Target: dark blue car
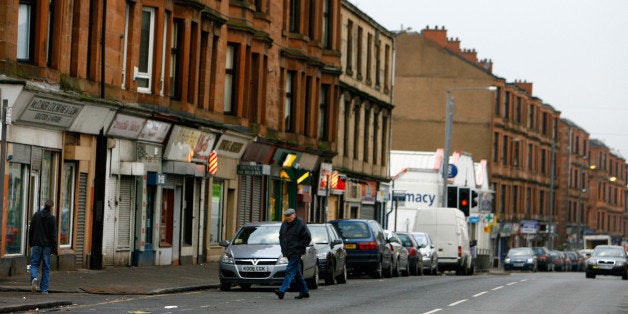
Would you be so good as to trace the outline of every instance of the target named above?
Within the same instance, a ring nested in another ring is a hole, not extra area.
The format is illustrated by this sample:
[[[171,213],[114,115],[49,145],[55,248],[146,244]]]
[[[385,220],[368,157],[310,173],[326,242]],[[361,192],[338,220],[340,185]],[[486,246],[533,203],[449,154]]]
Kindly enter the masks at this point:
[[[368,274],[375,278],[380,278],[383,276],[392,277],[393,269],[392,256],[390,244],[388,243],[384,232],[380,224],[376,220],[353,219],[348,219],[344,220],[335,220],[329,221],[337,230],[344,242],[344,246],[347,253],[347,269],[349,273],[356,275],[364,273]]]

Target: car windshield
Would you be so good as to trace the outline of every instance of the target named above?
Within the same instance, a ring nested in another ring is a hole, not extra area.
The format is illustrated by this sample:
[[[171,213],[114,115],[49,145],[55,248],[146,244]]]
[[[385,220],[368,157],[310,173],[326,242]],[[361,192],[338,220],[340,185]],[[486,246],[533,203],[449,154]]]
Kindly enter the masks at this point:
[[[401,241],[403,246],[406,247],[412,247],[413,245],[411,240],[407,234],[398,234],[398,236]]]
[[[315,244],[325,244],[329,243],[328,235],[327,232],[326,227],[322,226],[308,226],[309,229],[311,234],[312,240]]]
[[[532,248],[533,251],[535,255],[544,255],[545,253],[544,249],[542,248]]]
[[[418,242],[419,246],[423,247],[427,246],[427,237],[423,234],[415,234],[413,235],[416,241]]]
[[[508,254],[508,256],[528,256],[530,255],[530,251],[527,249],[511,249]]]
[[[598,257],[625,257],[625,254],[621,248],[599,248],[601,249],[596,249],[593,254],[593,256]]]
[[[337,221],[335,224],[342,238],[348,239],[369,238],[370,236],[370,232],[367,223],[360,221]]]
[[[246,244],[251,245],[279,245],[279,233],[280,225],[274,225],[272,226],[248,226],[242,227],[234,239],[233,242],[234,245],[242,245]]]

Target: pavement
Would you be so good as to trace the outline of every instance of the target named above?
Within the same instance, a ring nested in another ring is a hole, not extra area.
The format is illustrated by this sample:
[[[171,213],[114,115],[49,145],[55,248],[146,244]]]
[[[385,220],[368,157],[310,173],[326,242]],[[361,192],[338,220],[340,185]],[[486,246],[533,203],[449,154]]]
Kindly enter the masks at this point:
[[[163,294],[216,288],[220,285],[217,261],[203,264],[191,265],[183,265],[128,267],[111,267],[100,270],[52,271],[50,281],[49,294],[32,293],[27,271],[11,277],[0,277],[0,313],[22,312],[31,310],[56,307],[73,304],[72,300],[76,298],[77,293],[107,294],[120,295],[142,295]]]

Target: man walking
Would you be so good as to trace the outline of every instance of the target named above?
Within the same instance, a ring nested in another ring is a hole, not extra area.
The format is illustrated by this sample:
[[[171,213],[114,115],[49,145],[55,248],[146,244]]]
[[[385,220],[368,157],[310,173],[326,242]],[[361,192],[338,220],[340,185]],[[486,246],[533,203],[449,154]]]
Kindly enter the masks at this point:
[[[300,288],[299,295],[294,298],[298,299],[309,298],[309,291],[306,283],[303,277],[300,265],[301,256],[305,253],[307,247],[311,241],[311,235],[309,230],[302,219],[297,217],[294,209],[290,208],[283,212],[285,219],[280,228],[279,237],[282,254],[289,259],[282,286],[273,292],[282,300],[287,289],[288,290],[293,279],[296,279],[296,283]]]
[[[41,293],[46,294],[48,293],[50,274],[50,258],[51,254],[57,254],[57,239],[56,220],[51,211],[55,203],[51,200],[47,200],[43,209],[35,213],[32,218],[29,233],[29,244],[31,248],[30,270],[31,289],[34,293],[37,291],[39,271],[39,267],[41,264],[42,273],[41,278],[41,282],[39,286]]]

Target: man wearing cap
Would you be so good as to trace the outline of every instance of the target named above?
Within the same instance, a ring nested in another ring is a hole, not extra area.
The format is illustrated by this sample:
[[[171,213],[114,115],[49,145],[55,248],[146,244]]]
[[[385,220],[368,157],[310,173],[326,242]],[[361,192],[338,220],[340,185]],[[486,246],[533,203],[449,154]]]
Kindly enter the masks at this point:
[[[294,209],[290,208],[284,211],[284,215],[285,219],[280,228],[279,237],[282,254],[289,259],[282,286],[273,292],[282,300],[285,293],[289,288],[292,280],[296,278],[296,283],[300,288],[299,295],[294,298],[298,299],[309,298],[309,291],[306,283],[303,277],[300,267],[301,256],[305,253],[307,247],[311,241],[311,235],[309,230],[302,219],[297,217]]]

